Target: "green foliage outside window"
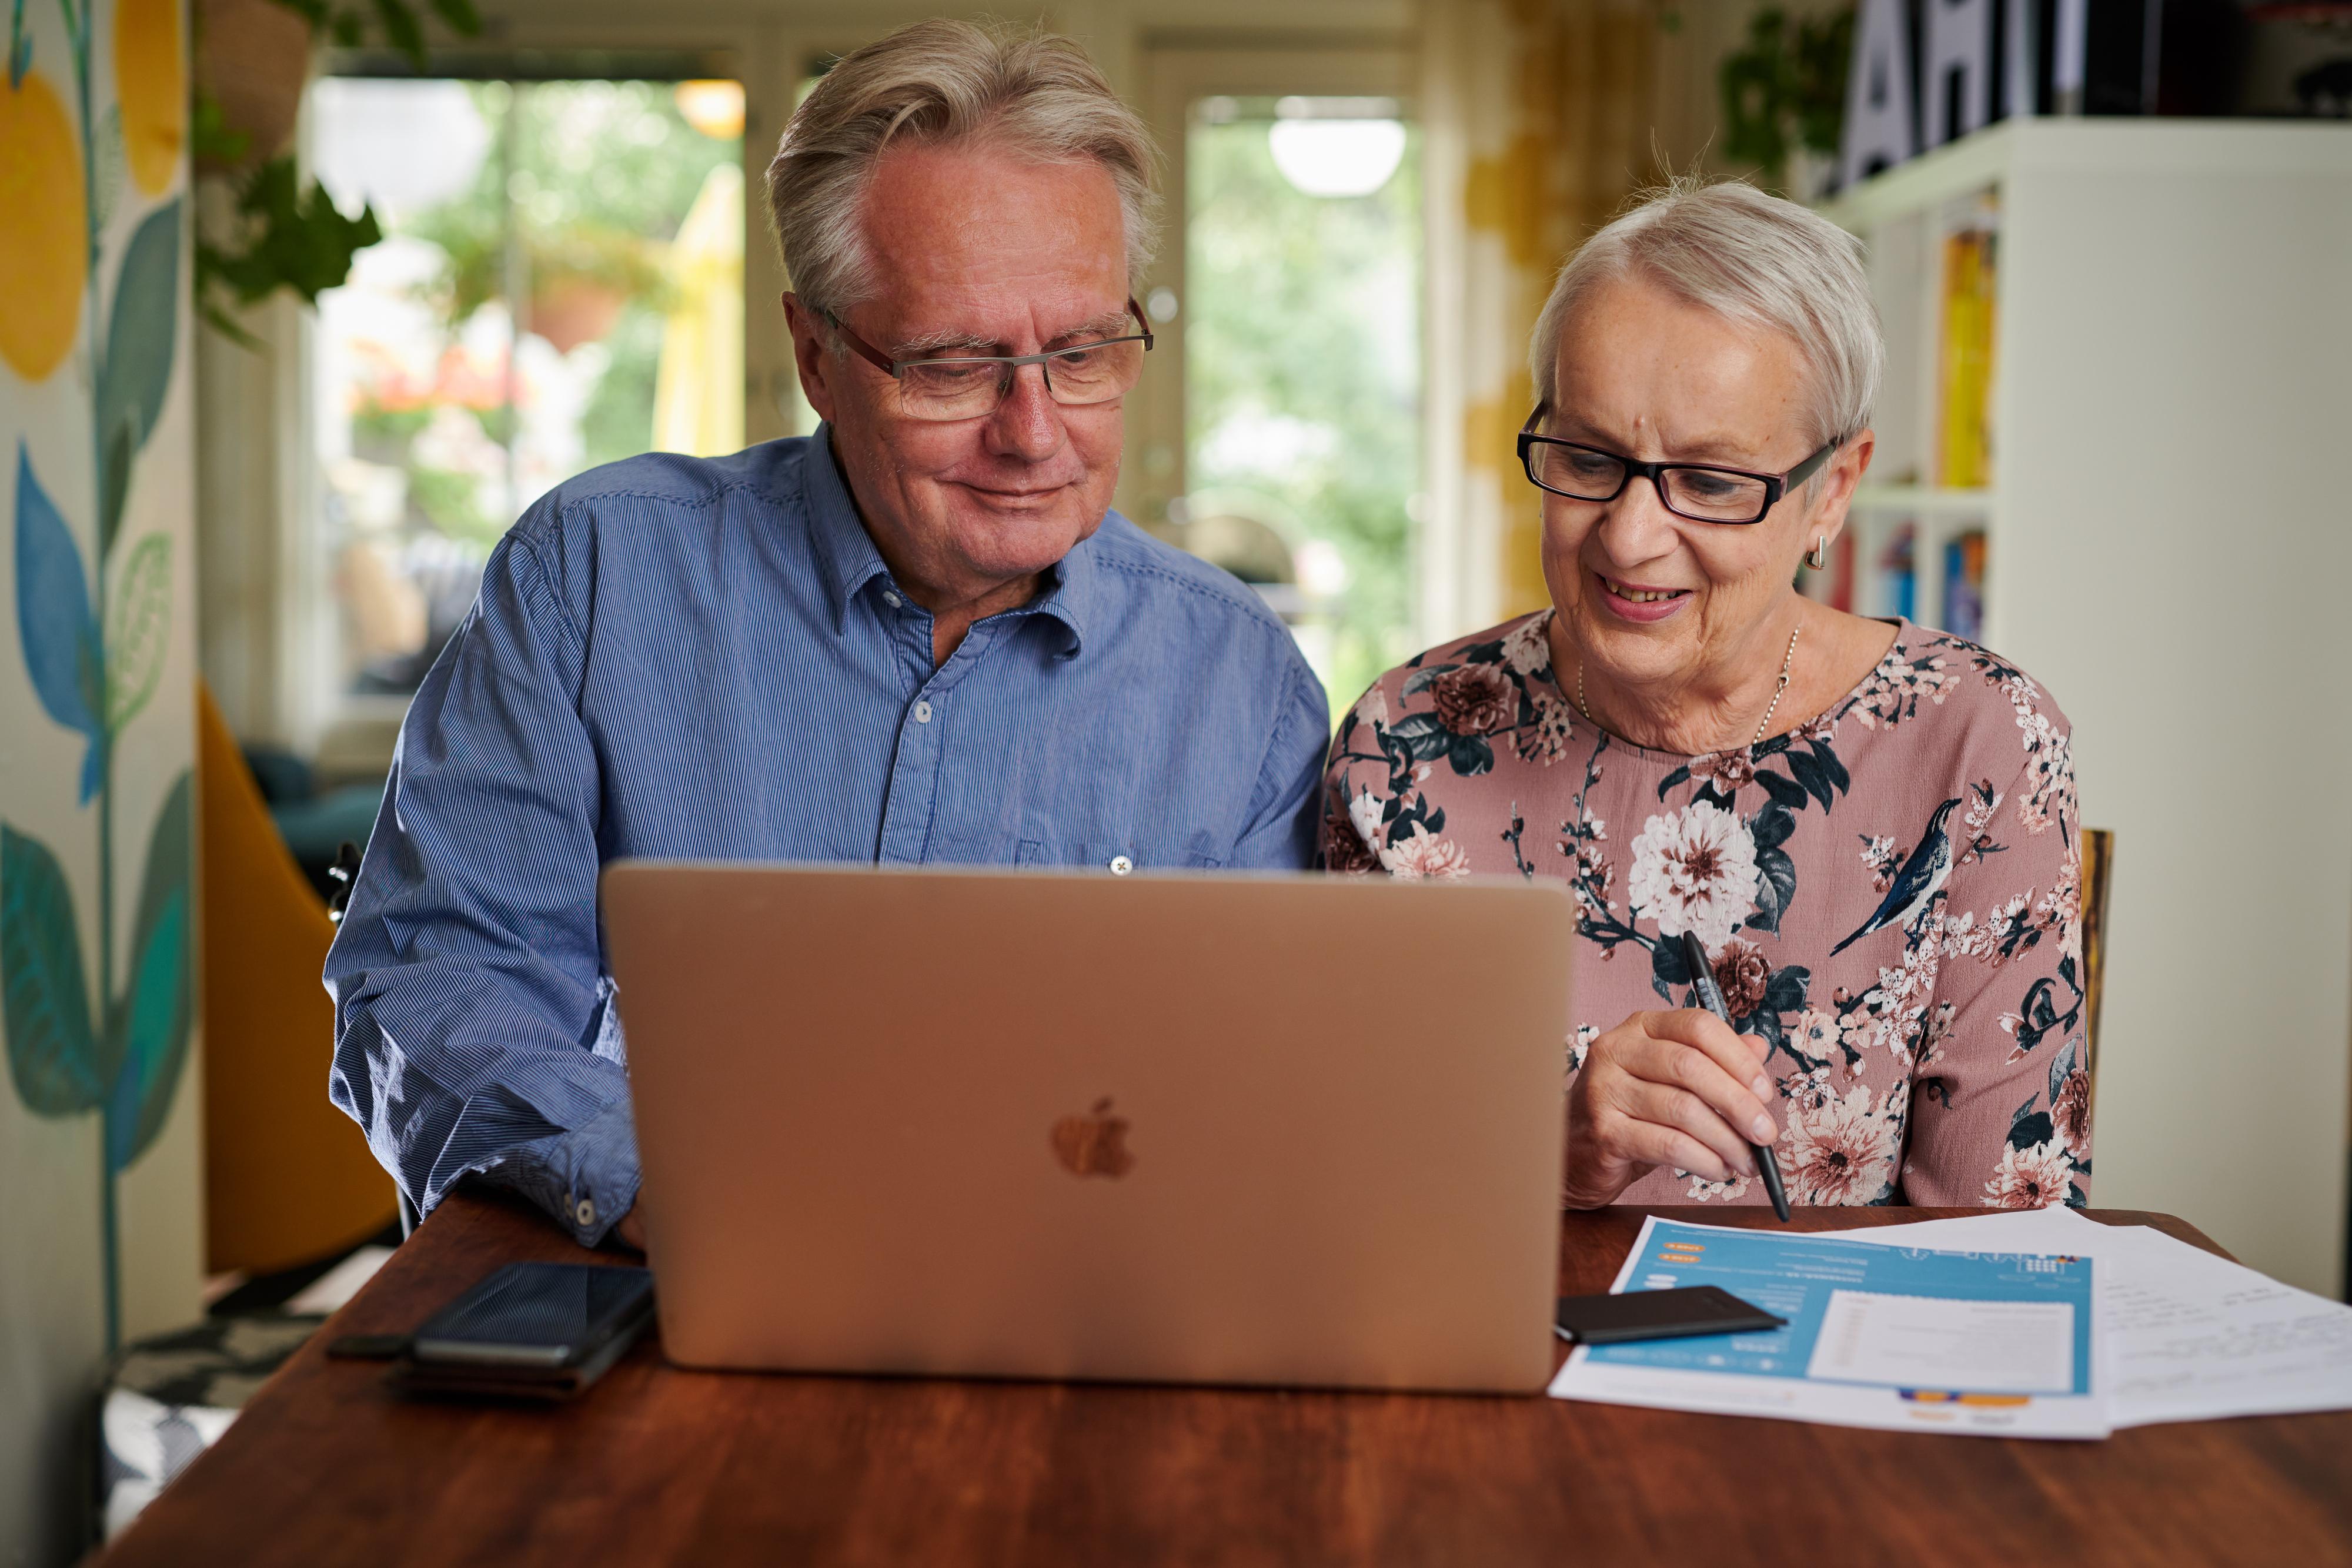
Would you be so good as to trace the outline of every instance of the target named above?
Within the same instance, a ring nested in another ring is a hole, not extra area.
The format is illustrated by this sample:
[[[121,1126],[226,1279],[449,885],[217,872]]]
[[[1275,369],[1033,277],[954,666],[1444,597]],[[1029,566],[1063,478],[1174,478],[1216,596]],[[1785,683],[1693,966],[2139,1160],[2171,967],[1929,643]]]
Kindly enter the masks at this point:
[[[636,80],[586,80],[532,84],[520,89],[495,81],[468,88],[485,121],[513,138],[503,158],[496,150],[485,160],[470,191],[401,225],[401,232],[438,246],[449,258],[436,288],[436,304],[453,329],[488,300],[504,298],[508,225],[517,225],[529,286],[535,292],[569,280],[608,288],[624,298],[620,317],[602,340],[611,360],[583,416],[585,464],[593,465],[641,453],[648,443],[664,311],[670,302],[662,256],[712,169],[739,160],[739,144],[697,132],[677,110],[670,83]]]
[[[1327,677],[1335,711],[1412,651],[1412,531],[1407,500],[1422,485],[1418,299],[1422,251],[1417,135],[1388,183],[1368,197],[1322,198],[1300,193],[1272,161],[1264,120],[1195,126],[1188,144],[1189,211],[1186,318],[1188,484],[1193,491],[1234,486],[1270,495],[1297,517],[1307,537],[1332,542],[1349,571]],[[1273,444],[1234,438],[1253,426],[1285,433]]]

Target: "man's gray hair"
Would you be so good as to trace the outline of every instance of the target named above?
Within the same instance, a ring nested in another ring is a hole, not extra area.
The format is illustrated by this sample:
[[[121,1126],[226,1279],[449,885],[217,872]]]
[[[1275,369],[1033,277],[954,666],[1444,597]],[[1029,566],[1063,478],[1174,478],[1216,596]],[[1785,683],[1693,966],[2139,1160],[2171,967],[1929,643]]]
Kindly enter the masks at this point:
[[[816,85],[790,120],[766,176],[772,229],[794,289],[810,308],[834,320],[870,293],[871,273],[861,207],[875,168],[895,138],[936,146],[985,141],[1046,162],[1093,159],[1109,172],[1120,198],[1130,287],[1150,264],[1158,235],[1159,198],[1154,184],[1155,149],[1143,121],[1116,94],[1081,47],[1070,39],[1027,29],[934,18],[913,24],[842,57]]]
[[[1658,285],[1677,298],[1738,322],[1775,331],[1792,340],[1809,369],[1809,437],[1815,445],[1853,437],[1869,423],[1884,369],[1885,344],[1857,238],[1810,209],[1741,183],[1678,178],[1644,195],[1585,243],[1563,267],[1535,326],[1528,353],[1537,398],[1548,403],[1554,396],[1561,330],[1572,308],[1595,287],[1628,277]]]

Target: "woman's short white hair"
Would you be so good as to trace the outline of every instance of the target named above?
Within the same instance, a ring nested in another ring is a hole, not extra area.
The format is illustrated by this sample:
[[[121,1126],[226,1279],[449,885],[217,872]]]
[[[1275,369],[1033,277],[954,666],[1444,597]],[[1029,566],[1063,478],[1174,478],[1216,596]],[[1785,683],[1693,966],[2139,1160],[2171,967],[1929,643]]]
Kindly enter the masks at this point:
[[[1742,183],[1679,179],[1645,194],[1581,246],[1562,267],[1533,330],[1529,354],[1537,397],[1547,403],[1554,397],[1561,331],[1571,310],[1592,288],[1613,280],[1636,277],[1733,321],[1781,333],[1795,343],[1810,371],[1810,438],[1815,445],[1849,439],[1868,424],[1884,370],[1885,341],[1858,239],[1818,214]]]
[[[985,141],[1046,162],[1094,159],[1111,173],[1121,204],[1129,285],[1149,267],[1156,242],[1159,199],[1154,184],[1155,149],[1141,119],[1118,99],[1080,45],[1034,30],[934,18],[913,24],[842,57],[813,89],[790,120],[766,176],[771,225],[794,289],[808,307],[833,320],[867,297],[871,283],[861,207],[873,171],[895,138],[939,146]]]

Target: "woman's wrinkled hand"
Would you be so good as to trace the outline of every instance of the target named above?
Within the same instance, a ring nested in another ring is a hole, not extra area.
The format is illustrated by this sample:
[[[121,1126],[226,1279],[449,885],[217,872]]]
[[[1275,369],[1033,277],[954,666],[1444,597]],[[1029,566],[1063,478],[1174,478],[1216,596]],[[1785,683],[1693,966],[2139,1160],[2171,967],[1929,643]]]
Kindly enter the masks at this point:
[[[1780,1134],[1767,1107],[1774,1091],[1763,1070],[1768,1046],[1760,1037],[1740,1035],[1709,1012],[1689,1009],[1639,1012],[1593,1040],[1568,1094],[1565,1207],[1580,1209],[1606,1205],[1653,1166],[1670,1166],[1717,1181],[1757,1173],[1750,1143],[1770,1145]]]

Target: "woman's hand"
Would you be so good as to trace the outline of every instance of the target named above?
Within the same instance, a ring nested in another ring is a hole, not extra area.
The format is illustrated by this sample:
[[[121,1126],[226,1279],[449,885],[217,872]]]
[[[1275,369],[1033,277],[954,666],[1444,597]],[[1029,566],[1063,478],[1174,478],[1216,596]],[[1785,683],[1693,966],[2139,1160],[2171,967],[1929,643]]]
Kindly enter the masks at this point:
[[[615,1225],[614,1230],[621,1241],[640,1252],[646,1250],[646,1240],[642,1221],[636,1208],[633,1206]]]
[[[1718,1182],[1758,1171],[1750,1143],[1770,1145],[1780,1132],[1767,1108],[1773,1088],[1762,1070],[1768,1048],[1761,1037],[1738,1035],[1713,1014],[1696,1009],[1638,1012],[1593,1040],[1569,1092],[1564,1205],[1572,1208],[1595,1207],[1610,1203],[1650,1167],[1667,1165]]]

